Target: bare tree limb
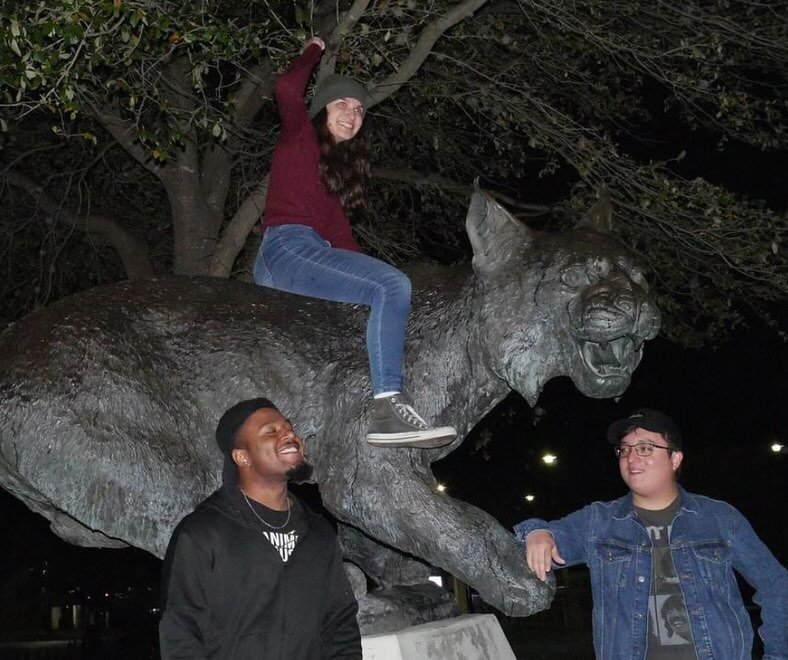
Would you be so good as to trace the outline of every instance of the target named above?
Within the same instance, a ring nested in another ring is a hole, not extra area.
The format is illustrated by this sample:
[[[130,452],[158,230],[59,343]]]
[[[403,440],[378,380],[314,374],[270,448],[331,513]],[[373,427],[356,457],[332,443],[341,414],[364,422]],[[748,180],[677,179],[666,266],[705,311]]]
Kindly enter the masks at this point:
[[[256,186],[249,193],[226,227],[215,249],[210,268],[210,275],[217,277],[229,277],[232,271],[233,264],[253,227],[259,222],[265,207],[269,180],[269,174]]]
[[[484,5],[488,0],[464,0],[455,5],[444,15],[431,22],[422,32],[416,44],[404,62],[399,66],[397,71],[375,87],[371,92],[372,100],[371,105],[376,105],[395,93],[414,76],[431,52],[433,47],[439,38],[449,29],[472,14]]]
[[[322,59],[317,78],[319,80],[328,75],[334,72],[336,63],[336,53],[345,36],[351,32],[371,3],[371,0],[356,0],[346,14],[345,13],[326,41],[326,51]]]
[[[219,213],[223,212],[231,180],[232,157],[231,151],[241,140],[241,131],[249,126],[267,99],[273,97],[275,77],[274,66],[269,58],[248,70],[242,79],[237,91],[233,96],[234,108],[231,118],[238,131],[233,131],[225,146],[215,142],[208,148],[203,158],[201,170],[201,186],[206,203]]]
[[[220,215],[224,209],[230,185],[231,177],[232,158],[227,148],[218,142],[214,142],[207,147],[202,160],[202,166],[200,170],[200,178],[202,194],[207,205]]]
[[[99,235],[104,239],[117,251],[129,279],[144,279],[153,277],[154,273],[145,244],[134,236],[118,222],[104,215],[98,214],[90,214],[80,217],[65,209],[47,194],[43,186],[24,175],[17,172],[8,172],[7,177],[8,183],[28,193],[36,202],[41,209],[57,220],[78,229]]]
[[[393,168],[373,167],[371,173],[373,178],[404,182],[416,186],[432,186],[441,188],[448,191],[469,194],[474,191],[474,186],[470,184],[464,184],[435,173],[428,173],[402,168]],[[485,193],[513,208],[540,214],[550,213],[555,210],[553,206],[526,203],[496,191],[484,189]]]
[[[272,61],[267,59],[253,67],[244,75],[237,91],[233,96],[234,108],[232,119],[238,125],[245,127],[249,125],[254,117],[261,108],[265,100],[273,95],[274,89],[275,73]]]
[[[127,153],[135,159],[140,165],[161,180],[163,167],[147,154],[138,141],[134,134],[132,125],[120,118],[94,105],[91,105],[92,115]]]

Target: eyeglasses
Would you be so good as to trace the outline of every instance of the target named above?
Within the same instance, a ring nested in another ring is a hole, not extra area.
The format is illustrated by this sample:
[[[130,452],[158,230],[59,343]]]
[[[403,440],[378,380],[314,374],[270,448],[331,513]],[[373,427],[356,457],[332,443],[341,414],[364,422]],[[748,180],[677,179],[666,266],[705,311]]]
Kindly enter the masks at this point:
[[[614,447],[614,452],[617,458],[624,458],[628,457],[633,449],[638,457],[647,457],[652,455],[655,448],[666,449],[670,454],[675,450],[668,446],[663,446],[650,443],[639,443],[634,445],[619,445]]]

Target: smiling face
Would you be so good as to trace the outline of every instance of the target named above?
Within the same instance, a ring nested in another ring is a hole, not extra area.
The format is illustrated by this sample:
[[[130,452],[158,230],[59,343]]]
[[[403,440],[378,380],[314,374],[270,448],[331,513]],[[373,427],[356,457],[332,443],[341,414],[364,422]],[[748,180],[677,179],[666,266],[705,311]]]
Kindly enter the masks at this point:
[[[304,463],[303,444],[302,440],[294,431],[291,423],[276,410],[272,408],[261,408],[248,417],[236,434],[236,447],[231,454],[243,475],[244,471],[249,478],[270,481],[286,481],[288,472]]]
[[[687,641],[692,641],[692,636],[690,624],[687,615],[686,609],[680,596],[674,595],[670,595],[664,602],[660,610],[664,625],[667,631],[669,639],[675,634]]]
[[[682,452],[677,450],[669,451],[655,446],[650,456],[638,456],[633,449],[628,455],[619,457],[619,467],[622,478],[632,492],[634,504],[643,508],[656,510],[666,507],[674,500],[678,493],[675,476],[675,472],[680,465],[683,458]],[[636,428],[622,437],[620,444],[632,446],[642,443],[648,443],[662,447],[669,445],[661,434],[640,428]]]
[[[362,125],[364,117],[364,107],[359,101],[353,98],[348,97],[335,100],[326,105],[326,127],[336,143],[348,140],[356,136]]]

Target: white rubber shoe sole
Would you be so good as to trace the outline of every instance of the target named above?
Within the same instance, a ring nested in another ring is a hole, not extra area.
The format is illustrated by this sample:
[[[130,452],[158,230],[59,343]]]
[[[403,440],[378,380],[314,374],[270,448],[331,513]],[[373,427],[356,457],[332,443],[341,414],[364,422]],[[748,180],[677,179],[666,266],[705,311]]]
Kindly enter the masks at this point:
[[[458,436],[454,427],[438,427],[417,431],[411,431],[399,433],[371,433],[367,435],[367,442],[372,445],[385,447],[436,448],[449,444]]]

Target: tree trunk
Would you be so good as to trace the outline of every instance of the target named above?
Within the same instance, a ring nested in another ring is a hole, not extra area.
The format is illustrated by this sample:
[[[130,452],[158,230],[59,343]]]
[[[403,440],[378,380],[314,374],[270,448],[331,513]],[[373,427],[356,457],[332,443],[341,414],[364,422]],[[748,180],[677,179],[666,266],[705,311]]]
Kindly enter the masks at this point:
[[[100,237],[115,249],[123,264],[128,279],[145,279],[153,277],[154,273],[146,245],[112,217],[94,213],[79,215],[67,209],[63,201],[56,200],[49,196],[44,186],[18,171],[6,174],[8,183],[23,190],[35,199],[39,207],[57,221],[94,235]]]
[[[205,201],[199,191],[187,181],[176,179],[166,185],[172,213],[174,242],[173,249],[173,274],[186,276],[209,275],[212,261],[218,239],[218,231],[223,217]]]

